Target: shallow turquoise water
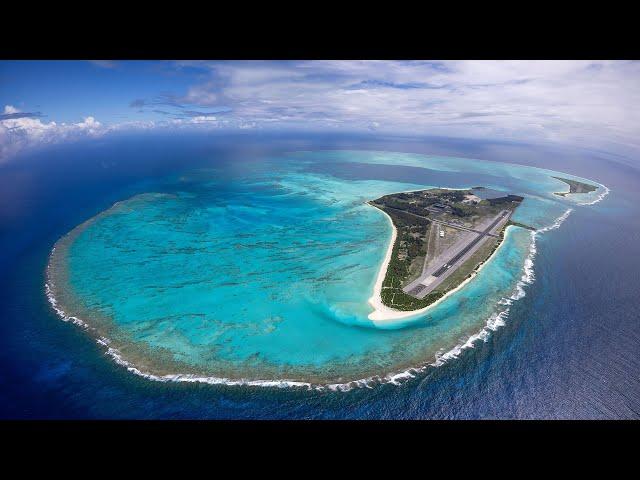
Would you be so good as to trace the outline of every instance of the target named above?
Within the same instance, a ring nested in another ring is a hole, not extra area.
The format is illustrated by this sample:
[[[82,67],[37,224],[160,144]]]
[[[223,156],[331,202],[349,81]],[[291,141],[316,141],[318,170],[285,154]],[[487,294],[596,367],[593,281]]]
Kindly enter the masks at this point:
[[[342,382],[392,373],[433,361],[484,328],[501,320],[522,287],[525,261],[531,254],[532,235],[526,230],[510,227],[504,244],[470,283],[424,314],[393,324],[375,325],[367,317],[372,310],[367,303],[390,238],[390,225],[381,213],[364,202],[392,192],[430,187],[462,188],[479,185],[527,197],[513,219],[539,228],[551,224],[569,208],[598,197],[603,190],[566,199],[551,192],[568,190],[564,183],[549,177],[558,173],[527,167],[472,160],[392,153],[386,152],[305,152],[239,165],[231,177],[218,170],[192,172],[172,181],[163,192],[140,195],[121,202],[86,226],[65,251],[67,284],[56,286],[68,292],[74,301],[64,304],[66,313],[79,316],[108,336],[127,361],[157,375],[185,373],[236,379],[287,379],[317,383]]]

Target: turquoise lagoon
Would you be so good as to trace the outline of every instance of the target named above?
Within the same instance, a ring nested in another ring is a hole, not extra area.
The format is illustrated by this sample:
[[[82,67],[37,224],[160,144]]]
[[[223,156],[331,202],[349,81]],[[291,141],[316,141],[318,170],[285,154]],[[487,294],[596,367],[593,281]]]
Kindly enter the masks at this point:
[[[508,319],[509,306],[525,294],[526,284],[532,281],[536,236],[558,226],[572,208],[582,208],[606,195],[606,187],[599,185],[597,192],[561,197],[552,194],[569,188],[551,175],[592,181],[543,169],[477,160],[396,153],[351,151],[294,152],[278,158],[262,158],[167,179],[161,192],[148,192],[122,201],[71,231],[56,244],[49,261],[47,289],[51,303],[65,319],[73,319],[105,346],[109,354],[132,371],[153,379],[276,385],[350,386],[397,380],[456,356],[461,349],[482,339]],[[526,197],[513,219],[542,229],[536,234],[518,227],[509,227],[503,244],[472,280],[426,312],[402,320],[375,322],[367,318],[373,309],[368,302],[390,240],[391,228],[384,215],[364,202],[392,192],[433,187],[466,188],[481,186]]]

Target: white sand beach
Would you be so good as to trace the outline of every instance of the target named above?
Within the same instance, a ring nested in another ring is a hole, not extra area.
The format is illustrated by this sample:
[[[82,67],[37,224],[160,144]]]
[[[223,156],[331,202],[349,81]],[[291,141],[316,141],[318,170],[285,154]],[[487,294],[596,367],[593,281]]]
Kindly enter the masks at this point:
[[[369,298],[368,302],[375,310],[367,316],[375,323],[387,323],[416,316],[421,314],[434,307],[454,293],[458,291],[474,278],[475,276],[486,263],[486,261],[468,278],[455,288],[446,293],[445,295],[430,305],[421,309],[408,311],[402,311],[391,308],[383,304],[381,297],[382,286],[392,254],[397,235],[397,231],[390,216],[382,210],[377,209],[383,213],[388,220],[392,228],[392,234],[388,248],[384,259],[379,270],[374,288],[373,295]],[[504,240],[493,253],[492,257],[504,243]],[[508,226],[505,231],[505,239],[509,232],[510,228]]]

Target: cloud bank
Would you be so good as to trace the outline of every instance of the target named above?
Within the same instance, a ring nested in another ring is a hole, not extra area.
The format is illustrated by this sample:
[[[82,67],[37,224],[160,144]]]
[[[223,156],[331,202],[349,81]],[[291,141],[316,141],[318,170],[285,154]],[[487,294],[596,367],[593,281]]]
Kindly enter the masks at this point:
[[[90,116],[75,125],[44,121],[40,112],[24,113],[8,105],[0,119],[0,159],[32,144],[52,142],[128,128],[199,128],[336,131],[365,131],[416,136],[431,135],[532,142],[548,142],[592,148],[630,155],[638,153],[640,142],[640,63],[632,61],[289,61],[196,62],[173,62],[171,67],[177,72],[183,69],[200,71],[199,80],[183,91],[161,92],[154,98],[133,98],[126,110],[133,115],[141,113],[156,115],[156,120],[104,125]],[[127,69],[126,62],[119,62],[119,70]]]
[[[8,158],[20,151],[30,147],[70,140],[88,136],[97,136],[106,132],[105,127],[91,116],[84,118],[82,122],[69,124],[43,121],[41,113],[23,112],[10,105],[5,105],[4,113],[0,115],[0,161]]]
[[[311,61],[307,62],[269,62],[183,63],[208,70],[211,79],[191,88],[182,100],[198,106],[226,106],[232,109],[234,117],[245,119],[262,126],[277,125],[283,128],[320,128],[346,130],[362,130],[374,128],[379,131],[421,135],[444,135],[530,141],[546,141],[606,148],[616,146],[636,150],[640,145],[640,62],[610,61],[456,61],[440,62],[370,61]]]

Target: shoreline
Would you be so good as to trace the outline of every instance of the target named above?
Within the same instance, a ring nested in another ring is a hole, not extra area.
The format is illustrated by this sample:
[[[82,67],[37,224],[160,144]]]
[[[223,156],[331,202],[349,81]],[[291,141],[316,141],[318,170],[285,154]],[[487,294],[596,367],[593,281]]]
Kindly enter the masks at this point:
[[[392,234],[390,243],[378,273],[374,287],[373,295],[368,299],[368,303],[375,309],[367,317],[376,324],[388,324],[392,323],[396,320],[406,319],[426,312],[440,303],[461,289],[471,281],[502,246],[508,234],[510,225],[505,226],[504,234],[500,242],[490,256],[478,265],[471,275],[454,288],[448,291],[441,297],[427,306],[417,310],[403,311],[394,309],[383,304],[381,296],[382,287],[387,271],[397,236],[397,230],[390,216],[381,209],[368,204],[385,215],[392,227]]]
[[[295,387],[316,390],[348,391],[357,388],[371,388],[376,385],[387,383],[398,384],[402,381],[412,378],[418,373],[430,367],[438,367],[450,359],[457,358],[461,350],[472,347],[478,339],[483,339],[498,327],[503,325],[508,312],[501,311],[488,317],[480,331],[475,333],[448,350],[444,349],[436,354],[435,360],[426,360],[415,365],[390,372],[342,382],[319,382],[282,378],[264,379],[238,378],[203,374],[183,373],[155,373],[145,365],[131,359],[94,327],[82,319],[82,315],[76,316],[67,313],[52,278],[47,275],[45,286],[45,293],[51,307],[62,320],[79,326],[84,330],[105,350],[105,354],[118,365],[139,377],[152,381],[197,383],[279,388]],[[419,315],[462,288],[474,277],[501,246],[511,229],[505,228],[503,239],[490,256],[478,265],[469,277],[436,301],[424,308],[411,311],[399,311],[383,305],[379,296],[397,237],[397,231],[390,216],[382,210],[378,209],[386,215],[392,226],[391,242],[388,248],[376,279],[376,284],[380,283],[377,293],[374,285],[374,294],[369,300],[370,304],[377,299],[384,310],[391,311],[392,319],[373,320],[374,325],[379,321],[380,325],[392,323],[394,320]],[[540,233],[550,229],[558,228],[571,211],[571,208],[550,226],[541,229]],[[517,300],[521,294],[522,285],[531,282],[520,280],[512,297],[507,302]],[[55,243],[50,255],[54,255],[57,247],[62,247],[59,242],[73,232],[73,230]],[[531,254],[525,261],[525,275],[532,266]],[[609,193],[609,189],[604,185],[605,190],[594,203],[601,200]],[[77,227],[84,227],[96,217],[93,217]],[[534,242],[532,246],[535,256],[535,232],[531,232]],[[115,202],[109,210],[122,202]],[[100,212],[97,217],[106,212]]]
[[[601,201],[610,193],[610,189],[605,185],[598,182],[592,182],[597,184],[596,190],[589,192],[572,192],[569,186],[569,191],[565,192],[549,192],[553,195],[560,197],[560,198],[569,200],[580,206],[586,206],[593,205]],[[596,199],[585,201],[578,201],[582,199],[581,195],[589,195],[593,193],[597,193]],[[551,177],[562,181],[564,181],[556,177]],[[598,192],[601,189],[599,193]]]
[[[593,205],[600,202],[601,201],[610,193],[610,189],[606,186],[602,184],[598,184],[605,189],[603,191],[592,201],[586,202],[582,202],[578,203],[578,205],[585,206],[589,205]]]
[[[156,374],[148,371],[124,358],[122,352],[111,345],[111,340],[101,335],[85,321],[66,312],[56,299],[51,279],[47,278],[45,285],[45,291],[49,304],[62,321],[75,324],[91,335],[96,343],[105,349],[105,354],[117,364],[136,376],[146,380],[164,383],[174,382],[179,383],[198,383],[210,385],[245,386],[263,388],[301,388],[306,390],[347,392],[359,388],[372,388],[377,385],[388,384],[398,385],[415,377],[429,368],[438,368],[450,360],[458,358],[462,351],[473,347],[478,340],[486,341],[490,333],[503,326],[511,304],[525,295],[523,287],[533,282],[535,278],[533,271],[533,258],[536,254],[535,239],[539,232],[530,232],[533,240],[523,268],[523,274],[510,296],[499,301],[497,305],[505,305],[507,308],[491,315],[480,330],[461,341],[451,348],[437,352],[434,359],[427,359],[413,366],[343,382],[328,382],[316,383],[307,381],[282,378],[266,379],[229,378],[221,376],[201,375],[190,373]],[[572,209],[569,209],[551,225],[540,230],[540,233],[559,228]],[[473,277],[469,277],[459,288]],[[505,232],[505,238],[509,230],[508,228]]]
[[[390,216],[381,209],[371,205],[367,200],[366,204],[384,214],[391,226],[392,230],[391,240],[383,261],[377,275],[372,296],[368,299],[368,303],[375,309],[367,317],[374,322],[387,322],[391,320],[405,319],[423,313],[443,300],[451,293],[455,292],[473,278],[473,275],[464,281],[458,286],[433,303],[421,309],[408,311],[402,311],[393,309],[383,304],[381,297],[382,286],[391,257],[397,236],[397,230]],[[458,188],[436,187],[428,187],[431,188],[439,188],[443,190],[468,190],[474,187]],[[393,193],[407,193],[420,191],[424,189],[411,189]]]

